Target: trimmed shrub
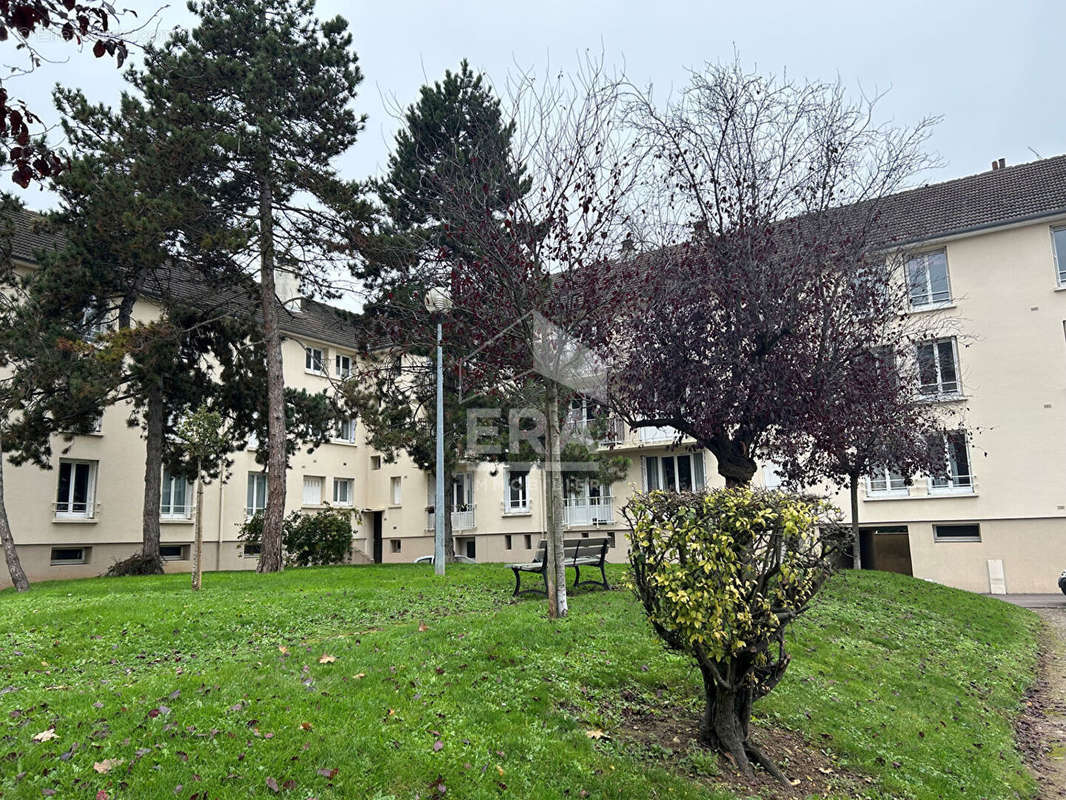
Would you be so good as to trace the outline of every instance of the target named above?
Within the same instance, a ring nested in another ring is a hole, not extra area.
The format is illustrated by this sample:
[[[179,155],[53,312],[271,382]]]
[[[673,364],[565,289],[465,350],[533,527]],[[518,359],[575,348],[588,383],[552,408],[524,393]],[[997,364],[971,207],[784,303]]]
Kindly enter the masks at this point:
[[[296,511],[286,517],[283,524],[283,544],[286,566],[306,566],[336,564],[344,562],[351,553],[353,533],[350,510],[324,509],[311,514],[306,514]],[[257,513],[243,525],[238,537],[248,545],[261,546],[263,523],[263,513]]]

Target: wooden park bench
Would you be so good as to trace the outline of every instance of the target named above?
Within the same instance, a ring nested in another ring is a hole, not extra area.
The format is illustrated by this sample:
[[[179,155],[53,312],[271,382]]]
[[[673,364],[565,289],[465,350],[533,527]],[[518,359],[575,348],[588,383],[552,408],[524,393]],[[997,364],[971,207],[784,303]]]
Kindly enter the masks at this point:
[[[584,585],[596,585],[606,589],[610,589],[605,572],[605,563],[609,542],[608,538],[579,538],[564,540],[564,566],[575,568],[575,577],[574,588]],[[509,564],[515,575],[516,583],[513,596],[526,593],[547,594],[547,564],[546,553],[547,545],[545,541],[541,541],[533,560],[527,563]],[[520,589],[521,576],[522,572],[540,574],[544,585],[543,589]],[[593,579],[582,581],[580,577],[581,566],[600,568],[602,580],[598,581]]]

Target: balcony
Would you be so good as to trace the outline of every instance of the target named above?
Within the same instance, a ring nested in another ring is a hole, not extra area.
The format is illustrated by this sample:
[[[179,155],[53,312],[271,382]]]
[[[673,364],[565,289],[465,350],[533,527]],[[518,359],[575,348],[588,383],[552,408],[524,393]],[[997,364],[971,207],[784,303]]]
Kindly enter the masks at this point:
[[[452,532],[470,530],[476,527],[475,512],[475,505],[464,506],[463,510],[456,510],[451,513]],[[427,530],[435,530],[435,512],[427,512]]]
[[[679,435],[678,431],[674,428],[670,426],[662,426],[660,427],[642,427],[638,428],[639,434],[639,441],[642,443],[649,443],[670,442],[676,440]]]
[[[565,425],[567,433],[573,438],[591,439],[595,437],[600,445],[616,445],[625,442],[626,430],[623,420],[613,416],[600,419],[588,419],[572,413],[567,419]]]
[[[570,527],[593,526],[614,524],[613,497],[579,497],[577,498],[564,498],[564,526]]]

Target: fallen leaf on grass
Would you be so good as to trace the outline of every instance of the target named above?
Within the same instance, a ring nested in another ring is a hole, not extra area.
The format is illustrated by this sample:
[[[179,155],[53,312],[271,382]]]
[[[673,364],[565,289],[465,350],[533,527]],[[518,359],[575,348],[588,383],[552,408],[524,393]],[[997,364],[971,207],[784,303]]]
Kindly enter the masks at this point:
[[[33,736],[32,740],[36,742],[43,742],[48,741],[57,737],[57,735],[53,729],[48,729]]]
[[[587,737],[596,740],[609,740],[610,736],[600,729],[591,729],[585,731]]]
[[[267,787],[274,793],[277,793],[281,790],[276,780],[272,777],[267,777],[265,782]]]
[[[439,752],[444,747],[443,742],[438,738],[433,745],[433,752]]]
[[[289,653],[289,649],[285,646],[279,646],[278,648],[280,652],[282,655],[286,655]]]
[[[322,664],[333,663],[337,660],[335,656],[324,653],[318,658],[318,663]]]
[[[109,800],[109,794],[104,790],[99,790],[95,796],[95,800]]]
[[[97,773],[104,774],[108,773],[113,768],[122,764],[124,759],[105,759],[105,760],[93,763],[93,768]]]
[[[338,769],[334,768],[330,769],[326,768],[320,768],[317,770],[317,774],[328,779],[331,779],[337,775]]]
[[[427,629],[428,631],[428,627],[424,622],[420,622],[418,626],[418,631],[421,632],[425,632]]]
[[[366,674],[361,672],[353,676],[354,679],[362,679],[366,677]]]
[[[312,731],[312,724],[308,722],[301,722],[299,726],[302,729],[306,731]]]

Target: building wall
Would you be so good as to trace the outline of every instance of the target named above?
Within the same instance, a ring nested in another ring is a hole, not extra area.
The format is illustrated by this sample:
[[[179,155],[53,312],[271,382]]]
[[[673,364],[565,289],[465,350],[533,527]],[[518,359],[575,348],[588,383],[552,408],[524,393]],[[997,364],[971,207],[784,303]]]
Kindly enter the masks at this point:
[[[989,560],[1002,562],[1008,592],[1056,591],[1055,579],[1066,564],[1066,292],[1057,286],[1049,228],[1066,218],[994,230],[929,245],[946,248],[953,304],[937,312],[951,323],[958,338],[963,397],[950,403],[974,438],[969,448],[976,491],[965,495],[932,496],[924,479],[917,478],[904,497],[883,498],[861,493],[860,523],[867,528],[906,526],[914,575],[973,591],[989,591]],[[53,465],[64,457],[99,461],[95,516],[86,522],[55,520],[56,471],[4,464],[9,515],[25,568],[33,580],[98,575],[113,561],[134,552],[140,545],[144,444],[138,430],[126,427],[127,407],[113,407],[105,413],[100,434],[56,442]],[[358,423],[354,444],[333,442],[294,456],[287,480],[288,511],[301,508],[304,475],[324,477],[323,497],[331,501],[333,478],[354,479],[355,560],[371,559],[373,512],[382,512],[382,561],[407,562],[432,553],[432,478],[405,458],[389,464],[366,445],[364,428]],[[478,561],[529,561],[545,530],[545,483],[542,469],[534,468],[529,477],[530,509],[517,514],[505,512],[507,469],[500,464],[469,465],[473,478],[474,528],[454,531],[459,554],[472,539]],[[248,474],[260,471],[252,451],[236,453],[228,481],[207,485],[204,500],[205,566],[209,569],[253,568],[256,559],[245,556],[236,535],[245,518]],[[621,506],[644,485],[641,456],[689,451],[648,432],[627,431],[614,452],[628,458],[628,473],[613,485],[613,521],[604,525],[570,527],[567,537],[615,535],[609,559],[624,562],[627,549]],[[304,346],[320,347],[331,369],[337,352],[355,357],[353,351],[330,343],[289,337],[283,348],[287,384],[316,391],[330,388],[329,379],[305,370]],[[949,522],[980,524],[980,541],[935,541],[934,525]],[[51,548],[58,545],[91,546],[90,560],[86,565],[51,565]],[[163,543],[191,543],[191,519],[162,524]],[[703,453],[707,485],[722,486],[712,455]],[[135,314],[146,319],[155,313],[149,304],[139,304]],[[400,480],[400,502],[393,502],[391,480]],[[169,570],[189,569],[188,561],[168,563]],[[838,494],[834,502],[847,511],[847,494]]]

